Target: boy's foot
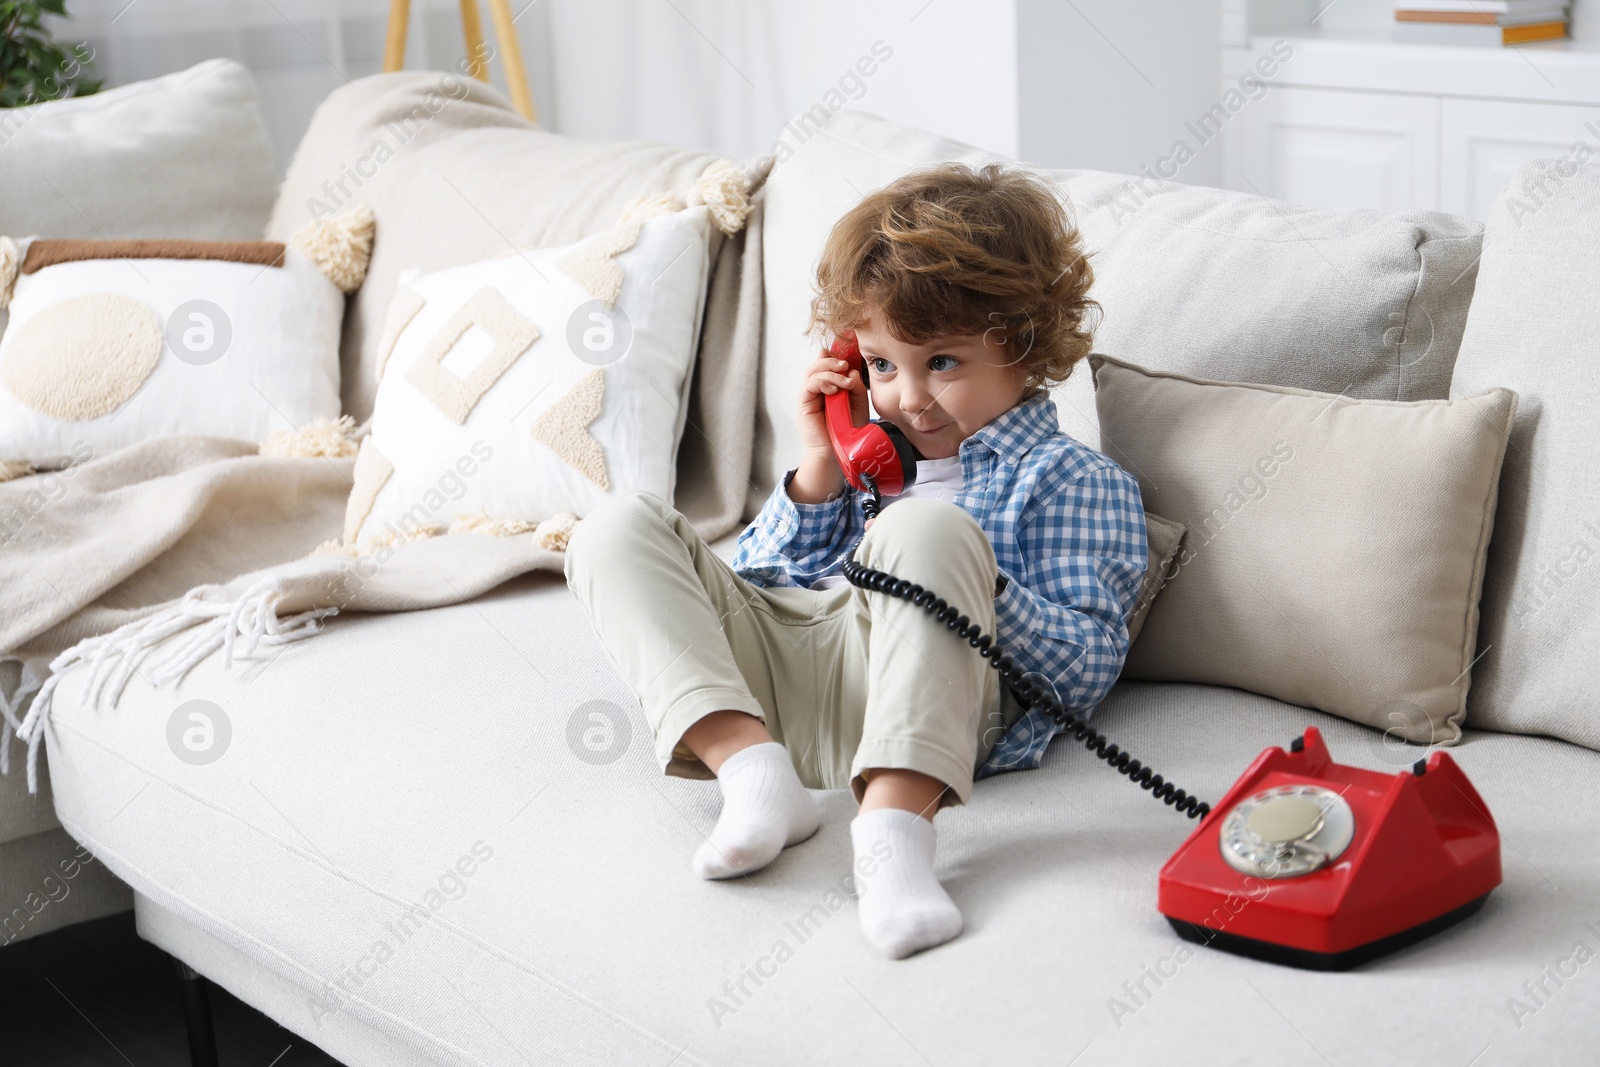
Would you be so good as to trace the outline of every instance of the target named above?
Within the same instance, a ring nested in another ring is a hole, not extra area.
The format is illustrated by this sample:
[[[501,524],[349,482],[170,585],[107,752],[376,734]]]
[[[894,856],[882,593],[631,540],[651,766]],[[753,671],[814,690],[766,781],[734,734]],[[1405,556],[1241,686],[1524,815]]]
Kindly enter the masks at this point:
[[[747,746],[726,759],[717,772],[724,799],[723,809],[709,838],[694,854],[694,872],[707,879],[723,879],[755,871],[771,863],[784,848],[810,838],[819,827],[819,810],[814,799],[801,783],[785,747],[774,741]]]
[[[932,822],[913,812],[895,808],[879,808],[859,814],[850,824],[857,876],[859,918],[863,934],[872,945],[887,956],[898,959],[951,940],[963,930],[962,915],[934,874],[935,831]]]

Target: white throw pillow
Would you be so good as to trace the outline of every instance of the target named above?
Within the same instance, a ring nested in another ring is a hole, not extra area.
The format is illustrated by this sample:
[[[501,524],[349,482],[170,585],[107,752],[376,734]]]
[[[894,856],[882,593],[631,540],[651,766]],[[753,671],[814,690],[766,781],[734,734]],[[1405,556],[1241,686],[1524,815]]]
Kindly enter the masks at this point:
[[[612,494],[643,489],[671,501],[706,288],[712,228],[708,210],[659,197],[635,202],[614,227],[575,245],[515,252],[495,259],[427,273],[404,271],[391,304],[379,350],[379,381],[370,435],[362,442],[345,530],[345,548],[439,531],[459,519],[530,525],[565,515],[581,517]]]
[[[307,226],[288,246],[271,242],[11,240],[0,236],[0,307],[9,302],[10,324],[0,342],[0,463],[13,476],[34,467],[59,467],[159,436],[193,433],[262,442],[272,433],[339,416],[339,346],[346,291],[359,285],[371,244],[370,211]]]
[[[239,60],[217,58],[176,73],[74,97],[0,111],[0,234],[36,233],[85,239],[182,238],[201,240],[259,240],[263,237],[278,183],[278,173],[253,76]]]

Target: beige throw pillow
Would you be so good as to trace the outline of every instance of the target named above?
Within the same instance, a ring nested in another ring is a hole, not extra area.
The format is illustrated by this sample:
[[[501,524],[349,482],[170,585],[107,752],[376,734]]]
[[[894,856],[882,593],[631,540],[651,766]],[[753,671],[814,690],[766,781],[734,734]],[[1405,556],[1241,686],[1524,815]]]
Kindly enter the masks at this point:
[[[1452,400],[1359,400],[1287,387],[1230,383],[1150,370],[1095,354],[1091,359],[1104,452],[1138,478],[1144,505],[1188,527],[1174,575],[1152,607],[1122,677],[1236,686],[1381,728],[1413,742],[1449,744],[1459,739],[1474,655],[1482,577],[1496,506],[1498,479],[1517,395],[1500,387]]]
[[[1152,603],[1172,576],[1172,565],[1186,531],[1183,525],[1153,514],[1146,512],[1148,559],[1147,569],[1141,583],[1139,596],[1127,625],[1130,644],[1138,638]]]

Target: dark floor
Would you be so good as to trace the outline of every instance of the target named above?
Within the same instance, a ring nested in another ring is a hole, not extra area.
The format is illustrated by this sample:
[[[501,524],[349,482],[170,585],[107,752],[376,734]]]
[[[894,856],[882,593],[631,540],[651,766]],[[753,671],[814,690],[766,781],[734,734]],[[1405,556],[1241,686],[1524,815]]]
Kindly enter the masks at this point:
[[[179,983],[172,958],[137,936],[132,911],[72,926],[0,949],[0,1067],[186,1067],[190,1064]],[[340,1067],[336,1060],[216,986],[208,984],[221,1067]]]

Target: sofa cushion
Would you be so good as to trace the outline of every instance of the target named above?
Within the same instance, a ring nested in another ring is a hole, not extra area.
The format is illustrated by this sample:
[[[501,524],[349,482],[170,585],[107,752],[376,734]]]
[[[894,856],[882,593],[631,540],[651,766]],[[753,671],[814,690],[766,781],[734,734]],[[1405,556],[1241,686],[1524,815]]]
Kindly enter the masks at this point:
[[[1500,387],[1452,401],[1355,400],[1281,386],[1228,383],[1147,370],[1126,362],[1092,354],[1104,451],[1138,479],[1145,506],[1184,524],[1189,534],[1172,579],[1155,602],[1124,667],[1123,678],[1232,685],[1372,725],[1418,743],[1453,743],[1460,735],[1477,628],[1477,608],[1487,543],[1494,524],[1496,487],[1516,395]]]
[[[1600,776],[1600,755],[1565,743],[1474,731],[1453,751],[1490,807],[1507,842],[1505,881],[1476,918],[1342,981],[1211,952],[1187,955],[1155,908],[1157,871],[1194,826],[1062,738],[1039,769],[981,781],[970,805],[940,814],[937,871],[965,915],[966,931],[951,944],[902,962],[880,958],[862,939],[848,891],[850,794],[821,792],[822,830],[752,877],[710,884],[693,876],[688,861],[720,810],[715,784],[661,776],[642,716],[559,577],[538,574],[465,604],[404,614],[335,617],[321,635],[222,670],[220,656],[202,662],[180,686],[154,691],[136,676],[116,709],[84,704],[84,669],[65,673],[47,731],[58,812],[68,829],[138,891],[299,993],[273,999],[279,1021],[312,1041],[352,1022],[434,1064],[924,1062],[1062,1063],[1093,1046],[1082,1062],[1193,1062],[1197,1049],[1241,1050],[1240,1033],[1261,1035],[1271,1048],[1235,1062],[1272,1063],[1308,1041],[1332,1063],[1469,1062],[1490,1043],[1531,1061],[1578,1062],[1591,1051],[1600,984],[1580,977],[1519,1025],[1506,1000],[1586,939],[1600,890],[1600,825],[1550,817],[1570,803],[1569,785]],[[1097,725],[1166,776],[1214,801],[1259,752],[1317,724],[1342,762],[1400,772],[1425,752],[1327,715],[1225,687],[1121,682],[1097,713]],[[205,765],[181,760],[168,745],[168,722],[190,700],[210,701],[231,719],[231,745]],[[253,975],[229,970],[212,975],[249,1000]],[[592,715],[607,720],[610,744],[594,746]],[[401,1062],[371,1050],[349,1064]]]
[[[1141,581],[1139,595],[1133,611],[1127,621],[1130,643],[1136,641],[1143,627],[1151,605],[1172,576],[1172,566],[1187,530],[1183,524],[1146,512],[1148,562],[1146,571]]]
[[[405,271],[388,319],[372,433],[363,441],[343,537],[348,544],[433,526],[446,527],[463,512],[491,521],[536,524],[559,515],[582,517],[611,495],[641,490],[671,501],[708,274],[707,250],[714,230],[706,208],[659,202],[620,219],[612,230],[572,246],[532,250],[435,272]]]
[[[32,240],[9,304],[10,323],[0,342],[0,459],[56,468],[167,434],[200,434],[263,442],[272,434],[339,417],[339,342],[346,295],[309,251],[309,234],[298,244],[247,242]],[[350,265],[357,274],[366,264],[358,251]]]
[[[369,76],[334,91],[319,107],[292,160],[268,227],[268,236],[282,240],[308,220],[365,202],[377,215],[377,234],[367,279],[347,314],[342,353],[344,409],[358,421],[370,416],[374,404],[385,315],[403,269],[435,270],[471,263],[525,248],[570,244],[610,228],[630,200],[666,192],[688,202],[705,168],[719,156],[662,144],[584,142],[541,130],[513,110],[503,96],[486,84],[448,72],[411,71]]]
[[[1600,640],[1600,477],[1600,307],[1594,292],[1600,273],[1600,165],[1546,160],[1523,165],[1490,210],[1478,291],[1471,310],[1452,389],[1457,395],[1504,384],[1522,396],[1502,472],[1499,514],[1485,578],[1480,645],[1484,650],[1469,698],[1468,722],[1484,728],[1551,735],[1600,749],[1600,710],[1594,695],[1594,672]]]
[[[232,59],[212,59],[180,72],[80,97],[0,111],[0,234],[95,239],[180,237],[219,240],[261,239],[277,186],[276,169],[253,78],[244,65]]]
[[[1408,400],[1445,398],[1472,290],[1482,225],[1440,213],[1397,214],[1310,208],[1233,192],[1086,170],[1047,171],[1065,195],[1080,225],[1097,279],[1090,293],[1105,309],[1095,349],[1160,369],[1223,380],[1270,383],[1365,398]],[[751,515],[800,452],[793,412],[803,367],[815,358],[815,343],[804,335],[818,258],[832,224],[865,194],[918,167],[950,159],[974,164],[999,159],[977,148],[858,112],[843,111],[776,164],[766,186],[766,338]],[[1092,447],[1099,443],[1089,368],[1080,366],[1054,393],[1063,430]]]

